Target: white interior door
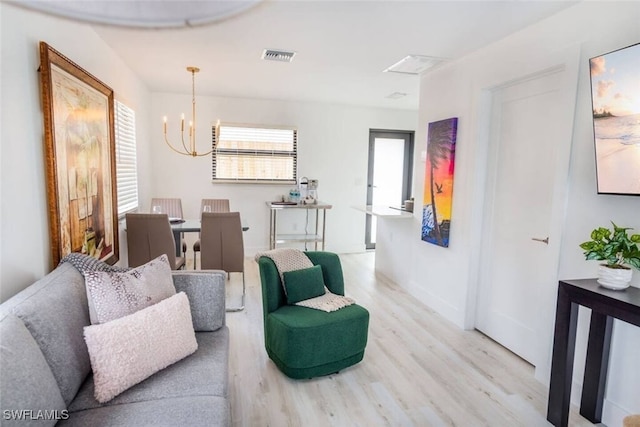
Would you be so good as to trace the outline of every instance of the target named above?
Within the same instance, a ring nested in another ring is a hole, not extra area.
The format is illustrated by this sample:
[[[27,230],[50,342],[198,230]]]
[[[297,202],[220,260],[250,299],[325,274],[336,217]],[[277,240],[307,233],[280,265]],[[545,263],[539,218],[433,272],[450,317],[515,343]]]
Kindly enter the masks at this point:
[[[559,235],[553,233],[554,209],[559,209],[554,194],[557,185],[566,185],[566,176],[558,171],[567,169],[558,163],[566,160],[562,152],[569,143],[566,139],[566,116],[561,110],[563,103],[563,69],[557,69],[497,88],[493,92],[490,138],[488,156],[488,172],[482,236],[482,250],[475,327],[534,365],[546,354],[539,354],[547,348],[547,336],[541,329],[541,311],[545,292],[557,279]],[[552,239],[548,244],[539,240]]]

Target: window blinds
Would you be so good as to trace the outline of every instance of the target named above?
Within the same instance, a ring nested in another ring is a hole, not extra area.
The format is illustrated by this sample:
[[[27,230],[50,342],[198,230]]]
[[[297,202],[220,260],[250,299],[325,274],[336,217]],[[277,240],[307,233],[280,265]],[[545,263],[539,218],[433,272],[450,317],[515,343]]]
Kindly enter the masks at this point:
[[[297,130],[288,128],[271,128],[222,124],[212,128],[213,145],[214,149],[212,156],[212,177],[214,181],[239,182],[266,182],[295,183],[297,179]]]
[[[114,109],[115,113],[115,118],[114,122],[115,126],[116,162],[117,193],[118,217],[138,208],[138,196],[137,175],[136,152],[135,119],[135,112],[130,108],[116,100]]]

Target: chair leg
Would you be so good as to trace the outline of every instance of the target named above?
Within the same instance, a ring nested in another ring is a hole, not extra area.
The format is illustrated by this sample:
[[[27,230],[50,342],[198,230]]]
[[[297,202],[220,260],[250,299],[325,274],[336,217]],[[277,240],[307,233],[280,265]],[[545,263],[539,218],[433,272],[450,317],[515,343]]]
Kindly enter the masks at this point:
[[[196,255],[197,253],[194,249],[194,270],[197,270],[197,266]]]
[[[245,284],[245,274],[243,270],[242,274],[242,278],[243,284],[242,283],[243,290],[242,288],[241,305],[238,307],[234,307],[226,308],[226,312],[239,312],[244,310],[245,306],[246,285]]]

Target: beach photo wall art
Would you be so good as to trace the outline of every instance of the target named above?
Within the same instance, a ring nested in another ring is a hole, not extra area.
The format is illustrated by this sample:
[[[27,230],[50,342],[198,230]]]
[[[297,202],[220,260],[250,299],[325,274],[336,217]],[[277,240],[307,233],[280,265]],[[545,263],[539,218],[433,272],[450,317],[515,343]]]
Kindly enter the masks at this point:
[[[426,160],[422,227],[421,232],[421,240],[443,247],[448,247],[451,225],[452,198],[453,194],[455,146],[456,142],[458,118],[451,118],[429,123],[427,138],[427,156]]]
[[[593,121],[595,144],[597,184],[598,194],[640,195],[640,43],[634,45],[590,59],[590,67],[592,98]]]

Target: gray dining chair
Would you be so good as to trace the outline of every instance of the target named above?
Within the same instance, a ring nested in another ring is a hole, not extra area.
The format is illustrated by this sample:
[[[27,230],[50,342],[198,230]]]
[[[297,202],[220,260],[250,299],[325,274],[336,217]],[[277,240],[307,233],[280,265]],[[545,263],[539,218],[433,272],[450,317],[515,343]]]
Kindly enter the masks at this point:
[[[210,209],[206,212],[230,212],[230,205],[228,199],[202,199],[200,213],[205,212],[207,207]],[[196,255],[200,251],[201,243],[199,238],[193,245],[194,257],[194,269],[198,268],[197,267],[197,262]]]
[[[125,215],[126,221],[128,260],[129,267],[136,267],[142,265],[155,258],[163,254],[167,255],[170,265],[174,271],[185,267],[185,257],[176,257],[175,248],[175,242],[167,214],[157,214],[129,213]]]
[[[181,200],[180,198],[152,198],[151,205],[152,213],[158,213],[167,214],[169,218],[175,218],[184,219]],[[184,235],[181,235],[182,250],[183,256],[186,256],[187,246],[186,242],[184,239]],[[159,207],[161,212],[153,212],[154,207]]]
[[[245,304],[246,286],[245,282],[243,232],[239,212],[203,212],[201,226],[201,269],[212,269],[225,270],[229,275],[229,279],[231,273],[242,273],[242,294],[240,307],[227,308],[227,311],[243,311]]]

